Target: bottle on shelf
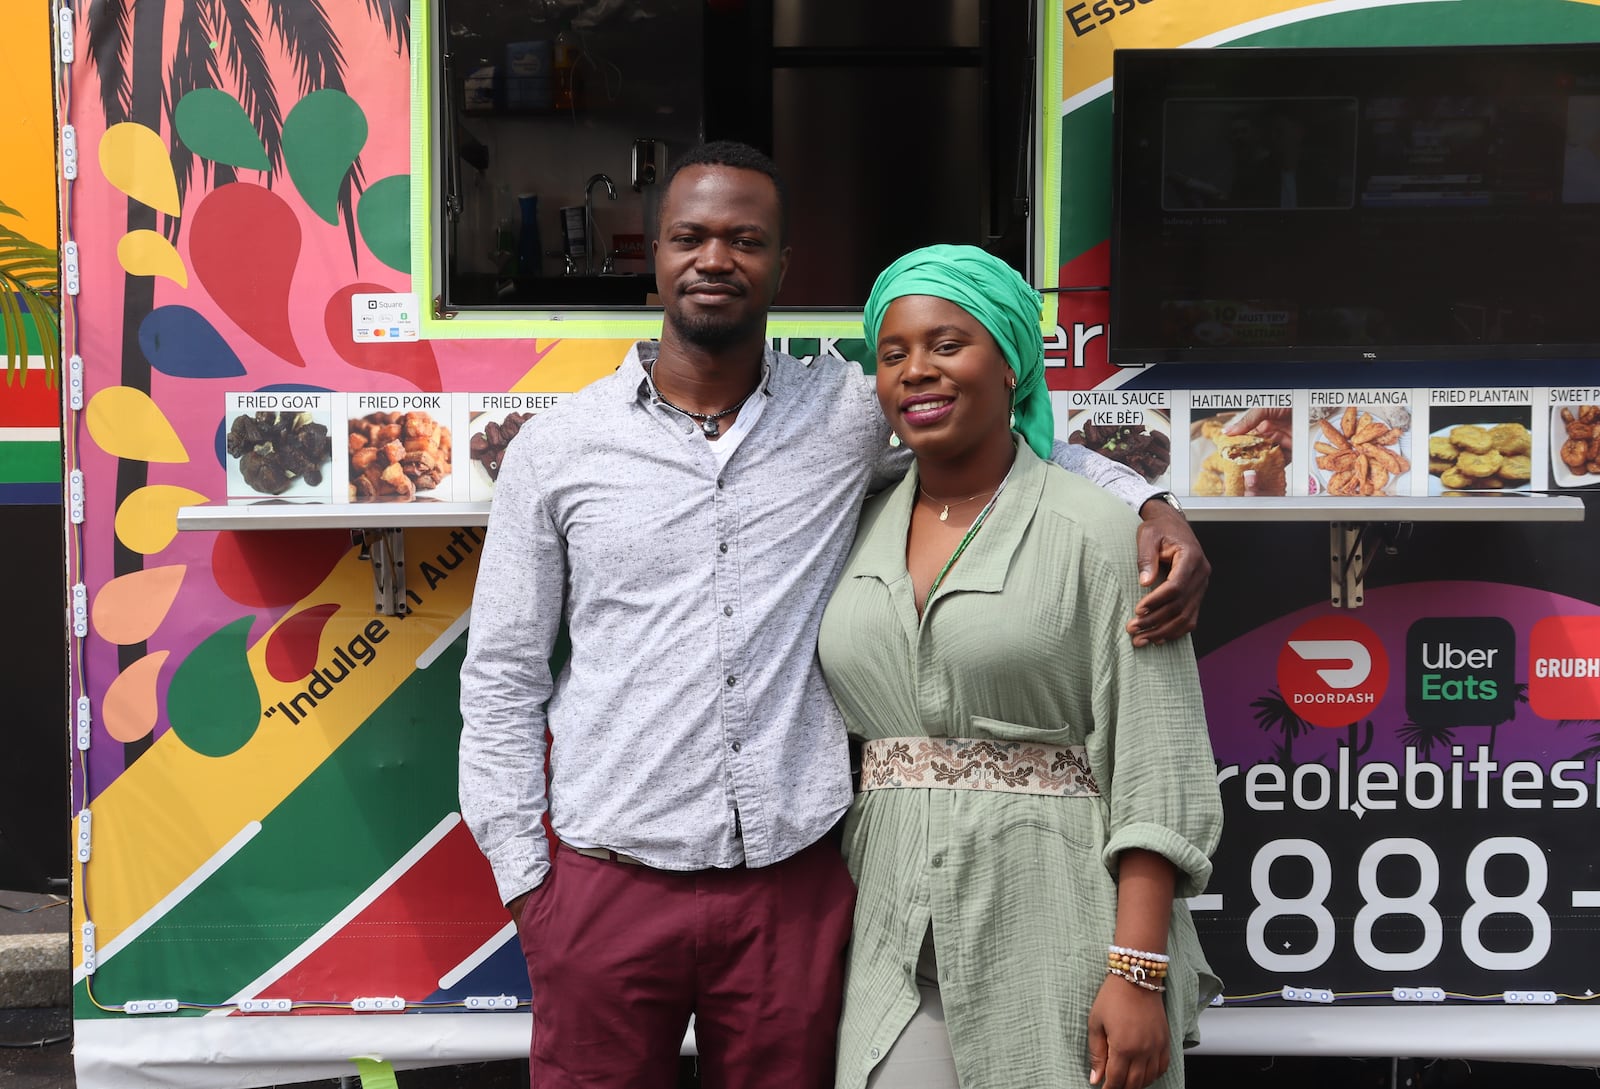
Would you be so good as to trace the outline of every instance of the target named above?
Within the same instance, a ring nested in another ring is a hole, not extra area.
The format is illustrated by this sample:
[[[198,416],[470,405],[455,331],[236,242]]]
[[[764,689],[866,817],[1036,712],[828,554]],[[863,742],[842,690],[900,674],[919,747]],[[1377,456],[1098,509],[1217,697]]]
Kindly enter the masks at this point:
[[[553,95],[552,105],[555,110],[572,110],[576,104],[573,81],[577,59],[578,45],[576,37],[570,28],[563,28],[557,35],[554,41],[551,67]]]

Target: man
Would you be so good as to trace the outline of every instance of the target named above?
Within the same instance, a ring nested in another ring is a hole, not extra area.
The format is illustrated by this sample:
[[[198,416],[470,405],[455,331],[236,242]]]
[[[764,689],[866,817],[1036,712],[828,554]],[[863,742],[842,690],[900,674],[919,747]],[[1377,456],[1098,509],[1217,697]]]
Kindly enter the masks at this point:
[[[599,380],[523,430],[505,455],[477,584],[469,649],[462,675],[461,807],[517,922],[534,992],[534,1086],[673,1086],[682,1033],[693,1014],[702,1074],[710,1085],[818,1087],[831,1084],[844,948],[855,890],[827,833],[847,807],[851,791],[844,728],[816,667],[815,642],[823,606],[851,543],[864,495],[906,469],[860,368],[820,359],[810,367],[766,347],[766,316],[788,264],[781,183],[769,159],[742,145],[714,144],[689,152],[666,179],[654,260],[666,316],[659,344],[636,344],[616,374]],[[1182,520],[1158,500],[1142,563],[1173,560],[1188,582],[1155,591],[1150,612],[1129,624],[1137,640],[1171,638],[1190,629],[1208,567]],[[572,652],[556,677],[548,667],[565,624]],[[560,846],[552,859],[540,821],[547,810]]]

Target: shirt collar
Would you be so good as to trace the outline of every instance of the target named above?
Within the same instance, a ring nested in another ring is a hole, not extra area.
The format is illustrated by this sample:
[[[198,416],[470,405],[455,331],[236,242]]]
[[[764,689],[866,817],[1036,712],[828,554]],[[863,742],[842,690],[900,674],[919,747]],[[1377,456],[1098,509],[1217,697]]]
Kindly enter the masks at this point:
[[[1015,465],[1001,495],[969,547],[949,571],[939,589],[939,597],[954,591],[997,592],[1003,589],[1011,561],[1036,510],[1046,482],[1047,466],[1025,443],[1018,443]],[[853,565],[856,576],[874,577],[887,584],[907,577],[905,552],[910,519],[917,492],[919,475],[915,465],[890,493],[871,533],[860,538],[861,546]]]
[[[660,347],[658,340],[641,340],[631,346],[618,372],[623,379],[619,387],[622,401],[629,404],[652,399],[657,395],[652,377],[648,369],[658,358]],[[789,377],[778,363],[782,359],[790,358],[774,351],[768,343],[763,354],[761,391],[769,397],[788,388]]]

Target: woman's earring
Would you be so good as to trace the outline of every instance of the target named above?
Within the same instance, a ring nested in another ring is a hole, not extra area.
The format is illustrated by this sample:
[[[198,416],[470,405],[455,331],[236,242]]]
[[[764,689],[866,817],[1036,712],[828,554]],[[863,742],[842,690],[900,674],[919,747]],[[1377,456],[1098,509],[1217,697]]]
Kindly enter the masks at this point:
[[[891,432],[888,441],[888,445],[892,448],[897,448],[901,446],[901,441],[897,433]]]

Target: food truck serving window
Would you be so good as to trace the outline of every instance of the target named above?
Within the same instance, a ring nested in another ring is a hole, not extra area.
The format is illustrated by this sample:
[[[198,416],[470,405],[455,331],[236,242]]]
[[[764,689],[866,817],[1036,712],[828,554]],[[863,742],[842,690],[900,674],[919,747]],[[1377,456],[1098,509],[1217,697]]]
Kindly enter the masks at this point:
[[[983,245],[1041,284],[1037,143],[1039,10],[1031,2],[992,0],[437,0],[430,27],[428,125],[429,290],[436,313],[530,318],[579,311],[614,320],[649,304],[656,289],[650,252],[660,187],[675,156],[702,140],[733,139],[770,151],[785,176],[793,257],[778,306],[824,319],[859,310],[878,271],[901,252],[934,241]]]

